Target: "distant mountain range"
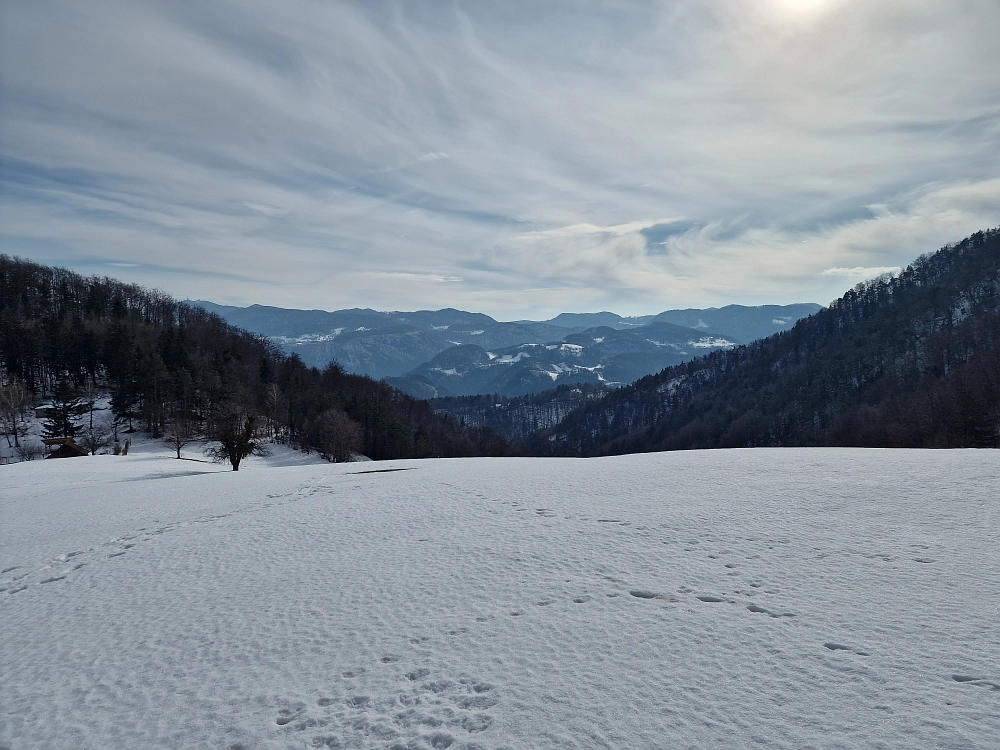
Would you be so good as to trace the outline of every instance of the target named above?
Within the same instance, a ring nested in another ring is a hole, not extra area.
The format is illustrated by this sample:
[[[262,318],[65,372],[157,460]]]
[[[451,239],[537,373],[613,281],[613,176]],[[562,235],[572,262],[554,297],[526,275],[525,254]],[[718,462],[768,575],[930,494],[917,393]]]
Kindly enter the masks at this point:
[[[567,335],[560,341],[546,344],[530,343],[488,351],[475,344],[451,347],[402,378],[386,378],[387,382],[411,394],[430,398],[446,396],[491,393],[509,396],[541,392],[561,383],[586,383],[622,386],[649,374],[707,352],[734,346],[739,342],[731,338],[703,334],[692,329],[659,322],[627,330],[602,326]]]
[[[564,383],[604,383],[618,386],[708,352],[728,348],[790,328],[798,320],[823,308],[813,303],[751,307],[732,305],[721,308],[673,310],[650,316],[622,317],[610,312],[588,313],[564,313],[548,321],[500,322],[487,315],[448,308],[435,311],[389,312],[361,309],[332,311],[288,309],[258,305],[236,307],[198,301],[189,303],[221,315],[228,323],[269,338],[288,353],[296,353],[308,365],[322,368],[335,360],[348,372],[386,380],[407,393],[422,398],[493,393],[511,396],[539,392]]]

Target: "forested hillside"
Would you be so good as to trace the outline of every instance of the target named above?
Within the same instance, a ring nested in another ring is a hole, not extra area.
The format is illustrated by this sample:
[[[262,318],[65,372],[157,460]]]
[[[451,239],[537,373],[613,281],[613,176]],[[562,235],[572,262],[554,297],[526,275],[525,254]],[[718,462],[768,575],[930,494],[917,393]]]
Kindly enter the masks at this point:
[[[556,426],[569,414],[584,403],[605,397],[610,389],[604,386],[585,383],[570,385],[562,385],[541,393],[512,397],[497,394],[436,398],[430,400],[430,404],[437,412],[450,415],[471,426],[487,427],[512,443],[523,443],[536,431]]]
[[[219,415],[236,411],[248,414],[268,438],[316,450],[334,459],[357,449],[375,459],[438,456],[492,455],[505,452],[505,443],[488,430],[465,427],[452,418],[434,413],[428,405],[370,378],[345,374],[337,365],[321,370],[305,366],[299,358],[285,355],[267,339],[230,326],[217,315],[177,301],[164,294],[104,277],[84,277],[72,272],[0,254],[0,387],[26,390],[34,402],[84,397],[98,390],[111,390],[114,414],[125,430],[131,425],[159,437],[171,430],[210,436]]]
[[[797,323],[791,330],[727,351],[719,351],[648,377],[574,411],[557,427],[534,436],[531,450],[541,454],[594,455],[658,450],[757,446],[1000,447],[1000,228],[980,233],[916,260],[896,277],[885,276],[860,284],[825,309]]]

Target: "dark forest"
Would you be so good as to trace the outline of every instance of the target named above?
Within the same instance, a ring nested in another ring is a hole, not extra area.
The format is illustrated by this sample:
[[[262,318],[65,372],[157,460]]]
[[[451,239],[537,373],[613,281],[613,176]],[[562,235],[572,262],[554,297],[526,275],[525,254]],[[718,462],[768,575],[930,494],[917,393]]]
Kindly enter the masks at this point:
[[[334,363],[322,370],[307,367],[295,356],[287,356],[265,338],[230,326],[217,315],[176,301],[164,293],[104,277],[90,277],[0,254],[0,386],[25,390],[33,402],[47,400],[67,413],[67,430],[72,433],[75,404],[97,390],[111,391],[114,416],[123,431],[140,428],[155,438],[189,435],[210,437],[238,413],[250,419],[265,439],[317,451],[331,460],[344,460],[355,450],[375,459],[494,455],[505,453],[506,443],[489,430],[467,427],[451,417],[435,413],[429,405],[370,378],[347,374]]]

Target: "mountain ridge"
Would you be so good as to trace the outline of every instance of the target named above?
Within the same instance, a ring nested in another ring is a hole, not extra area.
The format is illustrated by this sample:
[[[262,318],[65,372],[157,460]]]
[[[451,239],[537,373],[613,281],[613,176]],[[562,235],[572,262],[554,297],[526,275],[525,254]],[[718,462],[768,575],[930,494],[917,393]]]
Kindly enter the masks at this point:
[[[203,301],[188,302],[222,316],[228,323],[267,337],[288,354],[297,354],[305,364],[321,368],[335,361],[348,372],[377,378],[405,378],[396,384],[418,397],[455,394],[440,383],[436,390],[428,391],[413,378],[425,377],[433,359],[451,347],[473,345],[493,353],[519,346],[574,343],[567,338],[595,327],[595,322],[617,331],[633,331],[652,325],[667,323],[693,329],[687,334],[693,341],[703,336],[720,336],[730,342],[749,341],[790,326],[795,320],[823,308],[810,302],[793,305],[749,307],[736,305],[714,308],[665,311],[656,315],[627,318],[611,313],[564,313],[545,321],[498,321],[488,315],[453,309],[381,312],[361,307],[335,311],[290,309],[261,305],[234,307]],[[636,352],[635,361],[612,380],[626,382],[676,363],[676,359],[654,357],[642,366],[644,344]],[[577,382],[597,382],[596,377],[583,377]],[[537,385],[547,385],[543,378]]]
[[[896,276],[887,275],[859,284],[827,308],[770,337],[726,351],[719,351],[649,376],[574,410],[558,425],[533,437],[532,450],[538,454],[599,455],[663,450],[738,447],[830,445],[880,447],[1000,447],[1000,228],[981,232],[917,259]]]

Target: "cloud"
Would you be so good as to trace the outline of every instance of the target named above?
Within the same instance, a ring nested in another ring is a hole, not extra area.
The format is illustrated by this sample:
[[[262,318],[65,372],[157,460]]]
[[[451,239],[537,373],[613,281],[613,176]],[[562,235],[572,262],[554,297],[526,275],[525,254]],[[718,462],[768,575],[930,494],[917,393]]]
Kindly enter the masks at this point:
[[[852,268],[834,267],[823,270],[820,275],[825,276],[829,276],[855,278],[871,278],[885,274],[894,274],[899,272],[901,268],[897,266],[887,267],[865,267],[857,266]]]
[[[657,226],[667,225],[678,220],[672,219],[658,219],[654,220],[640,220],[612,226],[598,226],[591,224],[579,224],[526,233],[517,238],[523,240],[533,240],[560,237],[576,237],[590,235],[622,236],[628,234],[644,231]]]
[[[419,157],[412,163],[427,163],[449,158],[447,154],[443,152],[430,152]]]
[[[436,274],[432,274],[398,271],[375,271],[370,274],[376,277],[386,278],[410,282],[454,283],[459,283],[463,281],[462,277],[452,276],[444,276]]]
[[[1000,6],[993,0],[677,0],[620,6],[589,0],[497,3],[285,2],[91,1],[49,0],[6,7],[0,31],[0,250],[79,268],[118,262],[123,276],[187,297],[317,307],[466,307],[514,318],[597,306],[635,314],[673,306],[833,299],[850,279],[825,270],[902,266],[915,256],[999,221],[1000,51]]]

